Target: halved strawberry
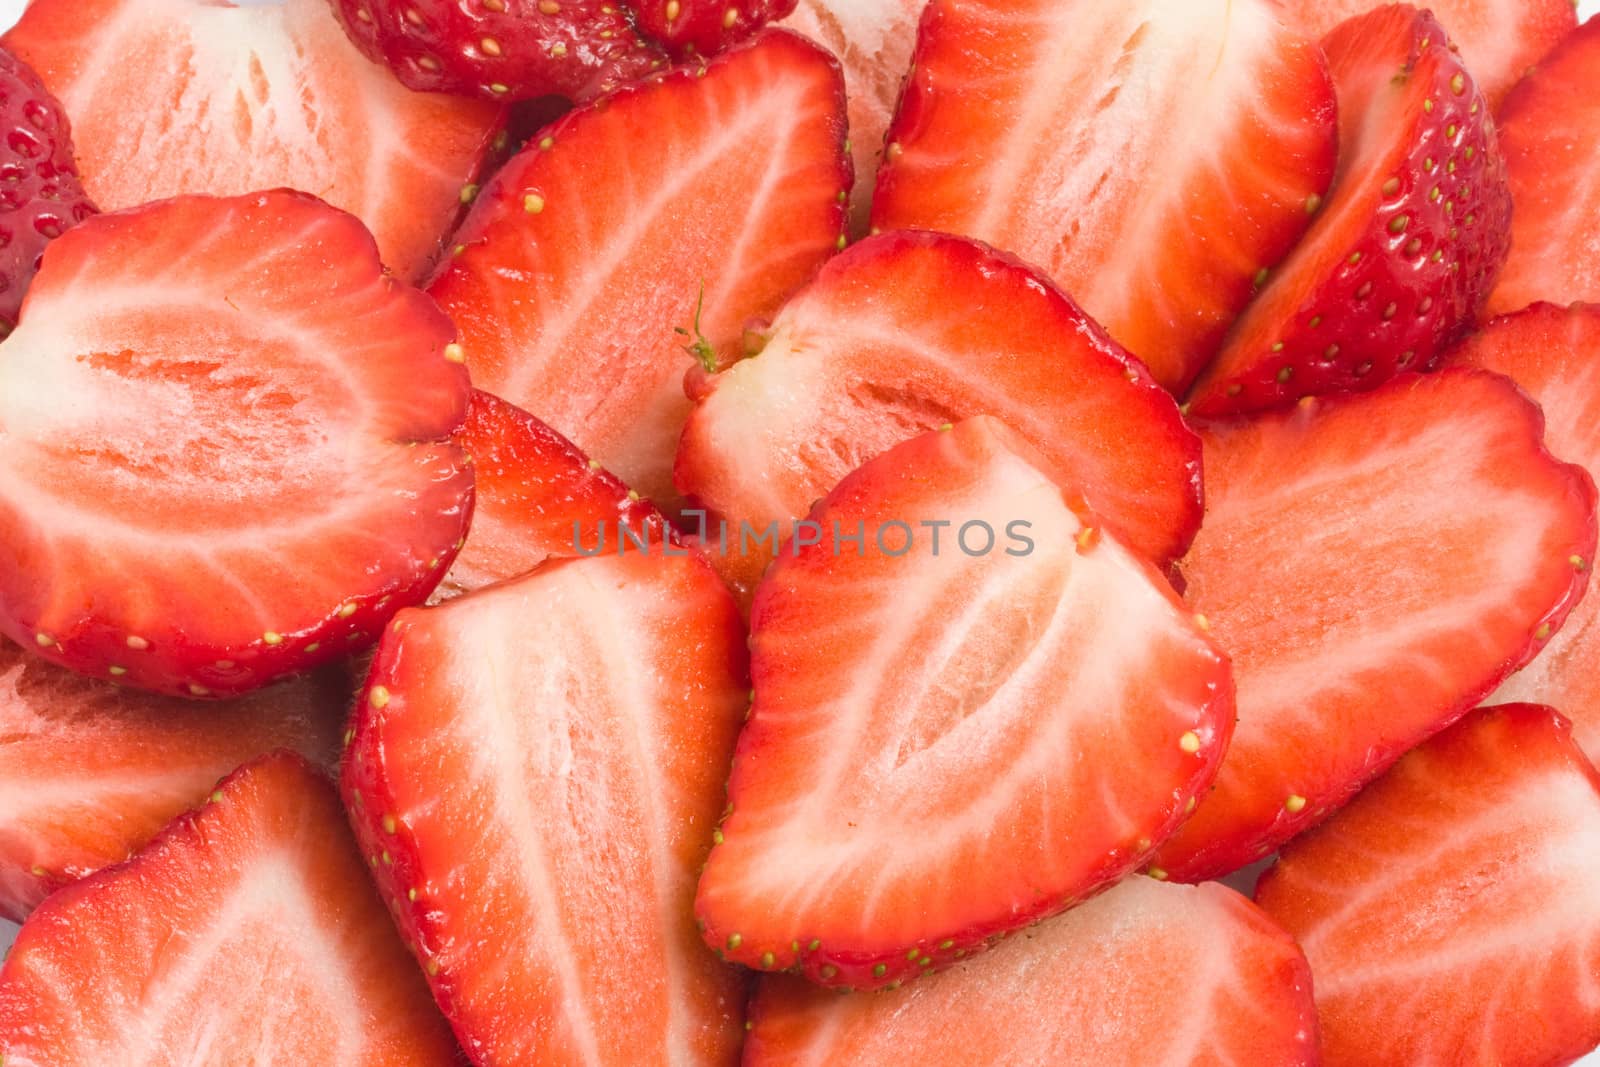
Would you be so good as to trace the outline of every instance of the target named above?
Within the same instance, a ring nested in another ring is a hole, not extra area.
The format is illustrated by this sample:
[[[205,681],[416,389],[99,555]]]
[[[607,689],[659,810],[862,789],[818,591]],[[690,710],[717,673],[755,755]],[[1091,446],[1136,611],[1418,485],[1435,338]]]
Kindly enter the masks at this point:
[[[651,39],[665,46],[671,55],[679,59],[714,55],[745,39],[770,22],[784,18],[794,10],[796,0],[630,0],[637,13],[640,29]]]
[[[1590,19],[1551,54],[1507,97],[1499,113],[1499,142],[1505,157],[1515,209],[1512,220],[1512,247],[1504,269],[1486,304],[1486,314],[1510,313],[1536,301],[1600,301],[1600,214],[1592,210],[1600,183],[1600,19]]]
[[[733,584],[748,594],[778,546],[776,533],[766,547],[755,541],[770,525],[791,523],[858,465],[916,434],[971,415],[998,415],[1047,457],[1052,472],[1077,489],[1131,547],[1161,562],[1182,554],[1201,520],[1199,446],[1170,396],[1050,281],[1010,257],[963,238],[900,231],[867,239],[834,259],[779,315],[761,354],[691,386],[698,399],[682,438],[675,474],[680,489],[728,523],[726,549],[717,524],[708,522],[708,548]]]
[[[338,669],[288,681],[232,702],[207,705],[123,689],[45,662],[0,638],[0,917],[21,921],[53,889],[128,858],[168,822],[203,799],[219,779],[243,763],[278,748],[294,748],[320,764],[332,765],[348,696],[347,677]]]
[[[894,993],[837,995],[789,976],[763,978],[753,1001],[744,1067],[847,1067],[1049,1065],[1056,1067],[1192,1067],[1201,1063],[1292,1067],[1318,1063],[1311,974],[1300,948],[1247,900],[1223,885],[1175,886],[1135,876],[1072,912],[1014,936],[990,952]]]
[[[1484,368],[1512,377],[1544,411],[1546,446],[1558,457],[1583,467],[1594,477],[1600,476],[1600,353],[1600,306],[1576,305],[1565,309],[1542,303],[1517,314],[1495,320],[1446,356],[1449,364]],[[1600,595],[1589,595],[1582,600],[1533,661],[1506,681],[1496,694],[1497,700],[1538,702],[1567,710],[1578,743],[1595,758],[1600,758],[1600,627]]]
[[[1375,388],[1405,369],[1424,369],[1467,328],[1506,257],[1511,203],[1487,103],[1433,15],[1395,3],[1343,23],[1323,41],[1338,93],[1342,154],[1334,186],[1310,230],[1235,324],[1220,354],[1195,384],[1189,405],[1196,415],[1215,416],[1285,406],[1304,396]]]
[[[842,148],[845,121],[840,74],[824,51],[794,35],[771,30],[752,44],[723,55],[704,68],[679,68],[573,112],[548,129],[486,184],[457,237],[458,249],[430,290],[460,329],[475,384],[530,411],[647,496],[670,501],[672,453],[688,407],[681,382],[698,346],[707,361],[736,359],[747,319],[771,315],[840,243],[850,168]]]
[[[1257,888],[1258,903],[1300,941],[1313,969],[1327,1067],[1410,1067],[1417,1064],[1479,1064],[1515,1067],[1569,1063],[1600,1043],[1600,927],[1592,901],[1600,869],[1600,777],[1574,744],[1565,720],[1547,707],[1512,705],[1481,710],[1408,755],[1325,826],[1288,846]]]
[[[1448,370],[1432,376],[1407,375],[1374,393],[1306,400],[1294,410],[1206,428],[1207,520],[1182,566],[1189,605],[1207,619],[1213,636],[1232,656],[1238,691],[1239,726],[1213,791],[1157,858],[1158,867],[1185,881],[1212,877],[1260,858],[1331,813],[1409,749],[1465,713],[1542,647],[1583,593],[1596,544],[1595,486],[1582,469],[1555,461],[1542,445],[1540,412],[1506,378],[1474,371]]]
[[[695,878],[723,800],[722,784],[748,698],[744,635],[732,598],[698,557],[632,553],[550,562],[529,575],[429,609],[401,613],[382,640],[361,705],[343,776],[344,793],[357,833],[446,1014],[476,1063],[490,1067],[549,1064],[732,1063],[738,1058],[744,995],[742,978],[700,945],[690,914]]]
[[[436,256],[503,118],[492,104],[410,92],[351,46],[324,0],[241,6],[209,0],[32,0],[2,43],[34,67],[71,116],[79,169],[86,192],[104,211],[121,209],[180,194],[239,195],[281,186],[301,189],[359,216],[376,237],[384,262],[400,277],[415,281]]]
[[[1215,775],[1233,726],[1233,697],[1228,665],[1158,572],[1109,533],[1048,472],[1045,460],[995,418],[982,416],[901,444],[847,476],[817,507],[759,588],[751,615],[753,704],[729,782],[729,805],[695,899],[705,938],[728,959],[767,971],[791,969],[833,987],[882,987],[925,973],[1095,893],[1139,865],[1174,830]]]
[[[464,545],[437,591],[444,596],[454,596],[528,572],[547,559],[659,548],[672,533],[659,510],[541,421],[491,394],[475,389],[456,442],[472,458],[475,485],[472,522]]]
[[[1217,350],[1230,323],[1251,297],[1254,277],[1286,255],[1309,223],[1308,206],[1327,192],[1337,152],[1333,87],[1316,46],[1279,24],[1273,0],[933,0],[924,16],[910,74],[893,124],[873,203],[873,226],[958,232],[991,243],[1043,268],[1167,387],[1180,392]]]
[[[55,894],[31,915],[0,972],[0,1061],[7,1067],[166,1067],[170,1065],[338,1064],[342,1067],[449,1067],[459,1052],[372,888],[329,781],[294,754],[280,752],[243,767],[218,786],[204,806],[179,818],[127,864],[98,873]]]
[[[1496,105],[1526,72],[1577,26],[1575,0],[1428,0],[1427,4],[1458,47],[1464,63],[1492,105]],[[1373,0],[1285,0],[1285,19],[1311,36],[1322,37],[1343,22],[1381,5]]]
[[[460,449],[446,440],[463,419],[469,389],[449,323],[424,295],[384,275],[371,237],[355,218],[302,194],[282,190],[237,198],[184,197],[89,219],[50,244],[0,367],[0,633],[73,669],[148,689],[190,696],[230,695],[345,654],[375,636],[396,610],[425,597],[449,565],[467,526],[473,476]]]

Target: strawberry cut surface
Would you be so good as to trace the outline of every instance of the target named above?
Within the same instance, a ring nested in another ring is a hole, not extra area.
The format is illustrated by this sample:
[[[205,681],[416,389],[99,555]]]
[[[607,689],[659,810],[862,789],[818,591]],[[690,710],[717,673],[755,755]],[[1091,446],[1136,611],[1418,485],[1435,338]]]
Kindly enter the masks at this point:
[[[1594,484],[1580,468],[1559,462],[1543,448],[1540,412],[1505,377],[1454,368],[1431,376],[1408,375],[1373,393],[1307,400],[1293,410],[1206,429],[1207,520],[1182,566],[1189,606],[1206,617],[1215,640],[1233,657],[1239,724],[1215,787],[1155,861],[1173,877],[1192,881],[1224,873],[1261,858],[1332,812],[1408,750],[1465,713],[1544,646],[1585,590],[1596,538]]]
[[[697,402],[682,438],[675,473],[679,488],[729,527],[726,551],[718,529],[714,557],[735,586],[749,594],[772,555],[753,542],[768,525],[799,519],[849,471],[917,433],[982,413],[997,416],[1045,454],[1052,470],[1083,494],[1092,508],[1134,549],[1162,562],[1182,554],[1201,518],[1199,445],[1170,396],[1064,294],[1036,271],[971,240],[934,234],[897,232],[866,239],[837,257],[777,316],[762,352],[696,385]],[[755,532],[741,544],[742,522]]]
[[[0,365],[0,536],[7,565],[0,577],[0,632],[43,655],[91,675],[181,696],[224,696],[344,655],[374,638],[395,610],[424,598],[446,570],[468,524],[472,478],[464,453],[448,440],[463,418],[469,390],[463,365],[450,359],[451,326],[425,295],[383,275],[372,239],[356,219],[303,194],[279,191],[229,199],[181,198],[87,220],[51,244]]]
[[[61,890],[31,915],[0,971],[0,1061],[7,1067],[235,1067],[248,1064],[326,1064],[338,1067],[454,1067],[460,1053],[367,877],[330,782],[295,755],[280,752],[243,767],[218,786],[204,806],[179,818],[133,859]]]
[[[1299,947],[1245,898],[1221,885],[1179,886],[1133,877],[1080,908],[1013,936],[990,952],[892,993],[837,995],[790,976],[764,977],[753,1000],[744,1067],[915,1067],[992,1067],[997,1064],[1050,1064],[1059,1067],[1191,1067],[1198,1064],[1306,1067],[1318,1063],[1311,974]]]
[[[688,409],[682,379],[695,360],[684,348],[703,337],[711,360],[737,358],[747,319],[771,316],[840,243],[849,181],[841,79],[836,66],[817,46],[785,31],[772,31],[714,60],[704,69],[685,67],[629,87],[550,126],[483,188],[457,239],[459,250],[429,290],[460,329],[474,383],[542,419],[644,495],[670,502],[672,454]]]
[[[1312,965],[1326,1067],[1411,1067],[1416,1064],[1478,1064],[1523,1067],[1570,1063],[1600,1043],[1600,936],[1592,903],[1600,866],[1600,777],[1574,743],[1565,720],[1549,708],[1509,704],[1479,711],[1410,754],[1327,824],[1288,846],[1258,887],[1257,901],[1301,943]]]
[[[699,887],[696,908],[707,941],[730,960],[767,971],[792,969],[833,988],[883,987],[926,972],[1091,895],[1136,867],[1175,828],[1215,775],[1233,725],[1233,697],[1228,665],[1158,572],[1077,509],[1025,442],[993,417],[981,416],[898,445],[845,478],[809,516],[819,536],[781,555],[757,592],[751,616],[753,704],[729,782],[729,808]]]
[[[403,279],[416,280],[433,260],[460,211],[462,187],[473,181],[502,121],[501,109],[487,103],[409,92],[382,68],[364,59],[345,37],[325,0],[298,0],[238,7],[214,0],[33,0],[2,43],[34,67],[71,116],[79,169],[86,192],[104,210],[118,210],[181,194],[235,196],[281,186],[306,191],[358,216],[375,234],[385,264]]]
[[[1196,416],[1215,416],[1287,406],[1303,396],[1374,389],[1403,370],[1429,368],[1470,323],[1506,257],[1511,203],[1487,103],[1435,18],[1403,4],[1395,3],[1342,24],[1323,41],[1338,93],[1342,152],[1335,184],[1312,227],[1234,326],[1221,353],[1196,384],[1189,403]]]
[[[549,562],[531,575],[396,618],[379,646],[343,772],[344,795],[363,847],[464,1046],[482,1067],[737,1063],[745,992],[739,972],[722,966],[699,941],[690,912],[695,880],[723,801],[723,782],[749,694],[743,631],[733,599],[698,557],[632,553]]]
[[[923,17],[910,75],[894,119],[873,203],[872,222],[880,230],[911,228],[964,234],[990,243],[1044,269],[1167,387],[1181,391],[1216,351],[1230,322],[1248,301],[1257,271],[1276,265],[1308,226],[1307,201],[1326,194],[1337,152],[1333,87],[1315,45],[1282,27],[1271,0],[933,0]]]

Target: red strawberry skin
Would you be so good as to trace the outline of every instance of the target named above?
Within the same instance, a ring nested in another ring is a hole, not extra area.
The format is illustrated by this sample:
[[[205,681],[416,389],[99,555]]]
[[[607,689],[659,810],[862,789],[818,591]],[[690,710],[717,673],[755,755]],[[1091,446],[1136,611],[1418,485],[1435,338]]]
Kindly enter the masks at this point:
[[[73,157],[69,122],[60,105],[28,65],[0,47],[0,193],[0,338],[14,330],[23,297],[36,269],[45,244],[95,212],[80,183]]]
[[[1303,240],[1267,280],[1189,396],[1191,413],[1211,417],[1287,406],[1303,396],[1373,389],[1405,369],[1426,370],[1468,327],[1494,282],[1509,248],[1511,200],[1487,102],[1432,15],[1399,3],[1344,22],[1322,41],[1338,93],[1343,156],[1330,194]]]
[[[1409,754],[1326,825],[1290,844],[1258,885],[1257,902],[1303,945],[1314,972],[1326,1067],[1409,1067],[1414,1064],[1570,1064],[1600,1043],[1600,937],[1591,890],[1600,874],[1600,776],[1574,743],[1566,720],[1547,706],[1505,705],[1477,712]]]
[[[793,12],[797,0],[638,0],[635,4],[641,29],[647,37],[665,46],[674,59],[714,55],[752,35],[768,23],[783,19]]]

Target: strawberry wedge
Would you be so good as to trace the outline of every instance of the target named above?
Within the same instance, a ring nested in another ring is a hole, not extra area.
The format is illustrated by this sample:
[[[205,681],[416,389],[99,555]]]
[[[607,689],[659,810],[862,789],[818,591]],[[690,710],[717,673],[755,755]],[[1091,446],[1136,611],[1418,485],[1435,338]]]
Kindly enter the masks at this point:
[[[80,672],[156,691],[198,697],[231,695],[343,655],[373,639],[396,610],[425,597],[446,570],[467,527],[473,479],[465,455],[447,439],[462,421],[469,389],[449,323],[423,294],[385,276],[371,237],[356,219],[301,193],[277,191],[230,199],[185,197],[88,219],[48,248],[0,370],[0,633]]]
[[[1477,1064],[1524,1067],[1569,1063],[1600,1044],[1600,928],[1592,902],[1600,868],[1600,776],[1574,744],[1564,719],[1547,707],[1508,704],[1476,713],[1410,754],[1324,827],[1289,845],[1258,887],[1257,902],[1302,944],[1313,968],[1326,1067],[1410,1067],[1417,1064]]]
[[[1101,890],[1137,866],[1173,831],[1215,776],[1234,723],[1229,665],[1156,570],[1122,545],[1049,476],[1044,459],[995,418],[981,416],[901,444],[849,475],[821,502],[758,589],[751,617],[753,703],[728,786],[729,806],[699,887],[696,908],[706,940],[729,960],[766,971],[792,970],[834,988],[884,987],[943,966]]]
[[[1431,376],[1406,375],[1375,393],[1303,401],[1294,411],[1210,427],[1204,432],[1208,494],[1206,523],[1181,567],[1189,605],[1208,620],[1212,636],[1233,656],[1239,723],[1215,788],[1157,857],[1157,867],[1182,881],[1213,877],[1261,858],[1331,813],[1406,751],[1464,714],[1543,647],[1584,592],[1596,541],[1594,484],[1581,469],[1554,460],[1542,445],[1540,412],[1505,377],[1454,368]]]
[[[991,1067],[998,1065],[1050,1064],[1054,1067],[1192,1067],[1201,1063],[1304,1067],[1318,1063],[1311,972],[1296,944],[1242,896],[1220,885],[1176,886],[1133,877],[1090,903],[1012,938],[987,953],[893,993],[839,996],[789,976],[763,978],[754,999],[743,1067],[923,1067]]]
[[[1181,392],[1217,350],[1228,326],[1250,298],[1255,277],[1287,254],[1310,220],[1307,208],[1328,191],[1337,152],[1334,92],[1315,44],[1281,26],[1271,0],[942,0],[928,8],[877,182],[871,221],[880,230],[911,228],[963,234],[991,243],[1043,268],[1169,389]]]
[[[7,1067],[162,1067],[177,1065],[327,1064],[342,1067],[452,1067],[458,1050],[365,873],[331,783],[297,756],[281,752],[245,766],[219,785],[204,806],[177,819],[131,861],[60,890],[31,915],[0,972],[0,1061]]]
[[[689,406],[682,380],[698,352],[708,362],[738,358],[747,320],[770,317],[840,243],[851,173],[844,151],[844,101],[839,69],[820,49],[791,33],[771,31],[703,67],[680,67],[574,112],[547,129],[483,188],[456,239],[458,247],[430,291],[459,327],[474,383],[539,417],[648,498],[671,501],[671,458]]]
[[[901,232],[866,239],[833,260],[777,317],[760,355],[694,384],[697,403],[682,437],[675,473],[679,488],[709,512],[707,546],[733,585],[748,595],[776,549],[776,534],[764,550],[756,538],[774,523],[780,534],[854,468],[920,432],[979,414],[998,416],[1044,455],[1051,471],[1083,494],[1092,508],[1135,550],[1161,562],[1182,555],[1201,518],[1199,445],[1170,396],[1065,295],[1037,272],[974,241],[941,235]]]
[[[122,209],[181,194],[233,196],[281,186],[304,190],[360,217],[377,238],[383,261],[400,277],[416,281],[432,262],[461,210],[462,187],[473,181],[502,123],[503,109],[490,104],[406,90],[387,70],[366,60],[346,38],[326,0],[298,0],[241,6],[219,0],[32,0],[2,44],[35,68],[70,116],[84,188],[102,210]]]
[[[1511,203],[1488,104],[1432,14],[1394,3],[1342,24],[1323,41],[1338,93],[1342,151],[1338,176],[1314,224],[1234,326],[1220,354],[1195,385],[1188,404],[1195,415],[1213,417],[1287,406],[1303,396],[1372,389],[1407,369],[1426,369],[1467,328],[1504,262],[1509,242]]]
[[[733,600],[707,565],[695,556],[634,553],[550,562],[529,575],[431,608],[401,613],[382,640],[359,710],[342,780],[347,807],[382,888],[466,1050],[481,1067],[735,1063],[742,1034],[744,980],[701,945],[690,915],[695,879],[723,800],[722,784],[748,698],[744,635]]]

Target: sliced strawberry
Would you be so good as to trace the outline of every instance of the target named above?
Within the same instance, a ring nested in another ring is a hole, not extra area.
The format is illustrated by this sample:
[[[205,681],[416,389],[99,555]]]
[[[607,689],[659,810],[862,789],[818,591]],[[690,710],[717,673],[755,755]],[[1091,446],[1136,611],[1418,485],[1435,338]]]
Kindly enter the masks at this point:
[[[913,228],[964,234],[990,242],[1040,266],[1171,389],[1182,390],[1216,351],[1229,324],[1249,300],[1255,275],[1287,254],[1310,220],[1305,206],[1328,191],[1337,149],[1333,88],[1316,46],[1278,24],[1273,0],[934,0],[923,20],[911,74],[888,137],[887,162],[879,173],[871,220],[878,229]]]
[[[1157,858],[1158,867],[1185,881],[1214,876],[1263,857],[1337,808],[1409,749],[1463,714],[1542,647],[1583,593],[1596,540],[1594,485],[1581,469],[1558,462],[1543,448],[1539,411],[1505,378],[1480,372],[1450,369],[1433,376],[1406,375],[1376,393],[1304,401],[1297,409],[1206,430],[1207,520],[1182,566],[1190,606],[1208,619],[1212,634],[1232,656],[1238,691],[1239,726],[1214,790]]]
[[[34,67],[71,116],[83,186],[103,210],[117,210],[180,194],[239,195],[280,186],[301,189],[359,216],[375,234],[385,263],[400,277],[416,280],[432,260],[460,210],[463,185],[472,182],[501,122],[501,110],[490,104],[408,92],[383,69],[363,59],[345,37],[324,0],[299,0],[239,7],[207,0],[32,0],[3,44]]]
[[[453,596],[526,573],[547,559],[658,548],[671,533],[662,513],[545,424],[494,395],[475,390],[456,443],[472,457],[475,480],[473,520],[465,543],[439,589],[443,596]]]
[[[1544,411],[1546,444],[1554,455],[1584,467],[1592,477],[1600,475],[1600,323],[1600,306],[1576,305],[1568,309],[1542,304],[1494,321],[1447,356],[1451,364],[1480,367],[1512,377]],[[1537,702],[1568,710],[1576,739],[1592,756],[1600,758],[1600,660],[1600,595],[1586,596],[1532,662],[1505,682],[1496,695],[1497,700]]]
[[[727,578],[748,594],[777,546],[756,543],[769,524],[796,520],[856,466],[920,432],[979,413],[999,416],[1044,454],[1061,481],[1081,489],[1091,506],[1135,549],[1161,561],[1180,556],[1201,520],[1199,446],[1168,395],[1057,288],[1010,257],[965,239],[903,231],[867,239],[836,258],[779,315],[759,357],[741,362],[694,387],[699,397],[682,439],[676,471],[679,488],[716,514],[706,531]],[[725,545],[720,520],[728,521]]]
[[[525,577],[432,608],[401,613],[383,638],[359,712],[342,782],[352,821],[439,1000],[476,1063],[490,1067],[536,1064],[635,1065],[642,1063],[725,1064],[737,1060],[744,982],[700,944],[690,914],[695,878],[723,799],[722,784],[748,698],[744,635],[732,598],[698,557],[632,554],[551,562]]]
[[[462,420],[469,390],[449,323],[423,294],[384,276],[371,238],[356,219],[302,194],[278,191],[231,199],[185,197],[88,219],[49,246],[0,369],[0,633],[80,672],[179,695],[226,696],[342,655],[376,636],[395,610],[425,597],[447,568],[466,529],[473,477],[460,449],[446,440]]]
[[[1498,103],[1530,67],[1534,65],[1578,25],[1574,0],[1430,0],[1426,3],[1459,48],[1463,60],[1492,106]],[[1382,5],[1373,0],[1286,0],[1284,19],[1314,37],[1322,37],[1344,21]]]
[[[1045,460],[995,418],[982,416],[901,444],[849,475],[822,502],[761,585],[751,614],[753,705],[729,783],[729,806],[695,901],[707,941],[731,960],[767,971],[793,969],[833,987],[882,987],[938,967],[1092,894],[1136,867],[1172,832],[1215,774],[1234,722],[1227,660],[1207,639],[1160,574],[1101,528],[1048,474]]]
[[[219,779],[244,762],[281,747],[295,748],[319,763],[332,765],[348,694],[347,681],[342,669],[292,680],[229,703],[206,705],[124,689],[53,666],[0,638],[0,916],[19,921],[53,889],[128,858],[169,821],[203,799]]]
[[[1132,877],[1089,904],[1007,940],[991,952],[894,993],[839,996],[789,976],[764,978],[754,999],[744,1067],[799,1067],[803,1064],[968,1067],[1033,1064],[1060,1067],[1189,1067],[1200,1064],[1307,1065],[1318,1064],[1311,973],[1296,944],[1242,896],[1220,885],[1176,886]]]
[[[179,818],[127,864],[101,872],[56,893],[33,913],[0,971],[0,1060],[8,1067],[152,1067],[181,1064],[337,1064],[343,1067],[446,1067],[457,1062],[454,1041],[383,909],[342,817],[336,792],[324,776],[290,753],[278,753],[242,768],[217,787],[205,806]]]
[[[824,52],[793,34],[771,30],[753,44],[723,55],[703,69],[679,68],[574,112],[546,130],[484,187],[458,236],[457,252],[430,290],[460,328],[474,383],[541,418],[645,495],[668,502],[672,453],[688,409],[681,379],[694,360],[685,347],[700,345],[707,360],[737,358],[747,320],[772,314],[840,242],[850,170],[842,151],[845,118],[840,74]]]
[[[1512,219],[1512,250],[1484,311],[1488,314],[1510,313],[1536,301],[1600,301],[1600,214],[1592,210],[1600,183],[1600,19],[1590,19],[1553,52],[1507,98],[1499,113],[1499,141],[1506,163],[1516,210]]]
[[[651,39],[664,45],[672,56],[679,59],[714,55],[747,38],[768,23],[785,18],[795,9],[796,0],[634,0],[641,30]]]
[[[1328,1066],[1407,1067],[1418,1064],[1490,1064],[1512,1067],[1567,1063],[1600,1044],[1600,926],[1592,903],[1600,868],[1600,777],[1574,744],[1565,720],[1546,707],[1511,705],[1480,711],[1411,753],[1326,825],[1288,846],[1258,887],[1258,903],[1300,941],[1314,970],[1324,1061]]]
[[[1333,190],[1309,232],[1235,324],[1222,351],[1195,385],[1189,406],[1196,415],[1215,416],[1285,406],[1304,396],[1374,388],[1408,368],[1426,368],[1468,326],[1505,259],[1509,238],[1510,199],[1487,103],[1434,17],[1397,3],[1342,24],[1323,41],[1338,93],[1342,154]]]

